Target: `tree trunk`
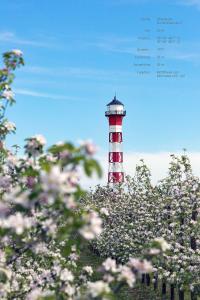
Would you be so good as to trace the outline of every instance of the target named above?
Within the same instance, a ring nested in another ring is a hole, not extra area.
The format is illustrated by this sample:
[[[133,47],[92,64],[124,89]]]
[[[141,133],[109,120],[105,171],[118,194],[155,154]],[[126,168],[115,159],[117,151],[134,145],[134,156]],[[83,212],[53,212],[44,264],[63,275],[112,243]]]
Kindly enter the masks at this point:
[[[156,273],[154,276],[154,289],[155,291],[158,287],[158,277]]]
[[[191,292],[191,300],[197,300],[197,294],[196,296],[195,292]]]
[[[145,281],[145,276],[146,275],[142,274],[141,283],[143,283],[144,285]]]
[[[150,275],[148,274],[146,274],[146,285],[149,286],[150,286],[151,280],[150,279]]]
[[[175,300],[175,290],[174,285],[171,285],[170,290],[170,300]]]
[[[184,291],[183,290],[179,290],[179,300],[184,300]]]
[[[162,295],[166,295],[166,284],[167,283],[163,282],[162,287]]]

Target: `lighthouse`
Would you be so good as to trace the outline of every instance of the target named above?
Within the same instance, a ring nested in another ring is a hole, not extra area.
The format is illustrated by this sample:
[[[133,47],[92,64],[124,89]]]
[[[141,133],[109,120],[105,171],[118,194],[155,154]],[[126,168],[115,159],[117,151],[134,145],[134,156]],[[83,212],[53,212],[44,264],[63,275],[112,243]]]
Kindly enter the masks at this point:
[[[122,132],[122,124],[123,118],[126,114],[126,111],[124,110],[124,106],[120,101],[116,99],[116,95],[113,100],[109,103],[107,105],[107,112],[106,110],[105,115],[108,119],[109,123],[109,151],[108,160],[109,164],[108,177],[108,183],[114,183],[112,184],[120,183],[124,181],[123,160],[123,152],[122,145],[123,141]]]

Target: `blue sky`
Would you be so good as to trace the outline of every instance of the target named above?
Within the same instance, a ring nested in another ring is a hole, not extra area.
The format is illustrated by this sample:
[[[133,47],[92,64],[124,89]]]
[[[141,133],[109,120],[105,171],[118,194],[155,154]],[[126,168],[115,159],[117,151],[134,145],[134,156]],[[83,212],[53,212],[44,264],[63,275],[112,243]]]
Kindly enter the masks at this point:
[[[52,1],[12,0],[1,2],[0,37],[0,53],[10,49],[22,49],[27,66],[17,71],[14,87],[17,103],[14,107],[8,109],[8,118],[17,124],[17,134],[8,138],[8,145],[17,144],[23,145],[23,140],[27,137],[41,132],[47,139],[49,145],[61,140],[93,139],[102,151],[107,151],[108,145],[108,125],[104,114],[107,104],[113,97],[116,91],[118,97],[125,105],[127,112],[127,116],[124,121],[124,149],[128,152],[176,152],[186,148],[190,151],[198,152],[200,148],[200,48],[200,0],[175,1],[155,0],[67,0]],[[141,33],[140,18],[148,15],[153,19],[152,30],[154,30],[156,17],[171,17],[181,20],[183,23],[176,33],[182,37],[182,44],[177,48],[170,50],[168,61],[169,65],[184,72],[187,76],[182,79],[158,79],[152,76],[145,78],[136,76],[133,66],[137,35]]]

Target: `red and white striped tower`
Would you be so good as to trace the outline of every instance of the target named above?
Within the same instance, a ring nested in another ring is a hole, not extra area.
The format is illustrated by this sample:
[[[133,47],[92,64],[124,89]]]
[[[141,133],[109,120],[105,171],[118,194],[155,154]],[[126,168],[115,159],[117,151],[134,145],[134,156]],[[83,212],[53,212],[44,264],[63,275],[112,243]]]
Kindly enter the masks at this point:
[[[109,148],[110,146],[109,153],[109,164],[108,179],[108,183],[119,183],[124,181],[123,161],[123,157],[122,142],[123,142],[122,135],[122,121],[124,116],[126,115],[126,111],[124,110],[124,106],[120,101],[116,99],[116,95],[113,100],[107,105],[107,110],[104,115],[108,118],[109,122]]]

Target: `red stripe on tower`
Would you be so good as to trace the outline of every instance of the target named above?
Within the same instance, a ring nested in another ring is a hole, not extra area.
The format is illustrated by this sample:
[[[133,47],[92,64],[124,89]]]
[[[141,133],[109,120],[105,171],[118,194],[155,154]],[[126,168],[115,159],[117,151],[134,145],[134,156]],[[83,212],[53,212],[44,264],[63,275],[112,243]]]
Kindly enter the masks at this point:
[[[117,116],[113,115],[112,117],[112,114],[109,118],[109,123],[110,127],[112,125],[122,125],[122,119],[123,117],[119,115],[115,115]]]
[[[122,163],[123,161],[123,152],[109,152],[109,163],[117,163],[115,162]]]
[[[122,135],[122,124],[123,118],[126,114],[126,111],[124,110],[124,106],[120,101],[116,99],[116,95],[113,100],[107,105],[107,110],[105,114],[105,115],[108,119],[109,123],[109,139],[110,149],[108,159],[109,164],[108,179],[108,183],[119,183],[124,181],[123,162],[123,155],[122,144],[123,140]]]
[[[109,142],[116,142],[121,143],[122,141],[122,132],[110,132],[109,135]]]

